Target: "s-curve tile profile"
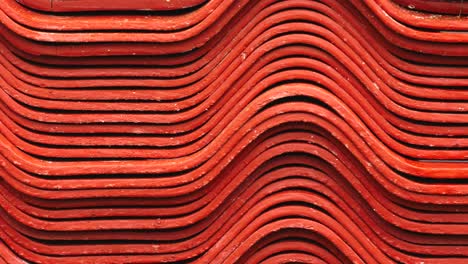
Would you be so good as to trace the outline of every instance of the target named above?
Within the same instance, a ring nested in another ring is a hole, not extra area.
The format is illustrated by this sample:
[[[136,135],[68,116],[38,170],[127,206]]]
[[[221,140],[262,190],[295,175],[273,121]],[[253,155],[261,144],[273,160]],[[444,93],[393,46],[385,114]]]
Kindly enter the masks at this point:
[[[421,263],[468,263],[468,34],[468,19],[463,1],[439,0],[323,0],[319,1],[301,0],[166,0],[72,0],[2,0],[0,10],[0,263]]]

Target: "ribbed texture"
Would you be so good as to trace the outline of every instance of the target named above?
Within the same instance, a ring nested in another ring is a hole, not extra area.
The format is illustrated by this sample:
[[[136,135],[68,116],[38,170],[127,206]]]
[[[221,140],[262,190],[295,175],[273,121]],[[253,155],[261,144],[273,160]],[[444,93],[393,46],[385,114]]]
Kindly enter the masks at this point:
[[[468,17],[468,1],[414,0],[207,0],[123,1],[93,0],[0,0],[0,263],[320,263],[468,263]]]

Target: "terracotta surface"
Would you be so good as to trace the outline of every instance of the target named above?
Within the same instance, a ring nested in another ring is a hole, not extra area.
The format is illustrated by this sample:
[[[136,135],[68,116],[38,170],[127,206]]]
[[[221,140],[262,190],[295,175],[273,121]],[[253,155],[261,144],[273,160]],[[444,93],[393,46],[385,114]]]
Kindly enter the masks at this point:
[[[468,45],[468,21],[463,1],[353,0],[224,1],[218,0],[124,1],[0,0],[0,263],[376,263],[468,263]]]

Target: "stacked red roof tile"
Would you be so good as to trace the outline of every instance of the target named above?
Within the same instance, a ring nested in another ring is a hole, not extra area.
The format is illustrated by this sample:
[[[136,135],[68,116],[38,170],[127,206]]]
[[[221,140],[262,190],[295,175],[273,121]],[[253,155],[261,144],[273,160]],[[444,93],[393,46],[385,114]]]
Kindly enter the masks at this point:
[[[153,0],[0,0],[0,263],[431,263],[468,264],[468,1],[416,0]]]

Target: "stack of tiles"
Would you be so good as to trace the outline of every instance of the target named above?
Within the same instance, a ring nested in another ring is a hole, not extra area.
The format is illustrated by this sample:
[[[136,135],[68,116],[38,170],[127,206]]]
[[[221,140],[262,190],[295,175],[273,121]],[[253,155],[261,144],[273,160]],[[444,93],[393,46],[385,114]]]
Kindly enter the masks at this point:
[[[468,2],[449,0],[41,0],[0,0],[0,263],[293,263],[468,263],[468,15]]]

